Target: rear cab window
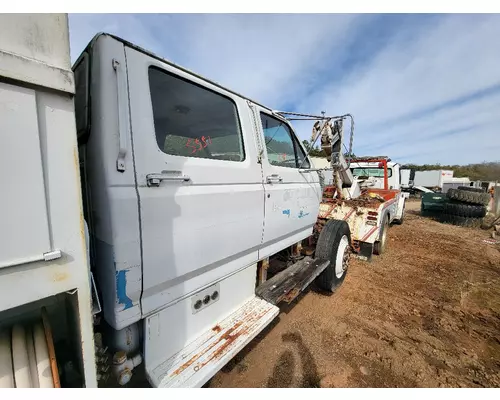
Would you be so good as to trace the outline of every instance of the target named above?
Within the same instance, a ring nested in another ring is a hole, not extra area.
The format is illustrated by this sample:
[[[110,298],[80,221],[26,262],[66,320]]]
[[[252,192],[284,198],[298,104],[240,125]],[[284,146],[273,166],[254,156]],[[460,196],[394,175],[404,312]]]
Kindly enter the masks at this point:
[[[260,115],[264,137],[268,160],[271,165],[292,168],[299,168],[302,164],[302,168],[311,168],[307,158],[304,162],[306,155],[293,132],[286,123],[261,111]]]
[[[90,70],[90,58],[89,53],[85,52],[81,54],[81,58],[78,62],[78,64],[73,67],[75,82],[75,94],[74,101],[76,125],[78,142],[81,143],[87,138],[89,131],[89,125],[90,117],[89,119],[90,105],[89,87],[90,77],[89,78]]]
[[[361,177],[384,177],[384,170],[383,168],[371,167],[354,167],[356,168],[351,168],[351,170],[354,176]],[[388,167],[387,171],[388,173],[388,177],[392,177],[392,169]]]
[[[149,80],[152,102],[156,140],[160,150],[168,155],[227,161],[241,162],[245,160],[245,155],[241,127],[236,105],[231,99],[206,88],[154,67],[149,67]]]

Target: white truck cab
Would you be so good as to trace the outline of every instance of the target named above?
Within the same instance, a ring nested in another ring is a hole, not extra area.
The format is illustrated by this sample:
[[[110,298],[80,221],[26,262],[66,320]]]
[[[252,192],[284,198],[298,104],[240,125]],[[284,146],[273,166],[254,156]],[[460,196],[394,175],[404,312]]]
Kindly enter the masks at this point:
[[[299,168],[306,154],[290,123],[269,109],[107,33],[95,37],[75,64],[76,88],[76,112],[78,116],[79,155],[84,179],[82,188],[85,201],[85,215],[90,231],[91,264],[101,293],[105,321],[117,332],[137,324],[143,333],[144,359],[147,375],[154,386],[200,386],[209,378],[220,362],[213,354],[222,343],[222,333],[212,339],[220,342],[195,365],[186,365],[183,354],[192,343],[214,333],[214,326],[223,327],[226,317],[239,319],[245,312],[253,315],[252,322],[241,335],[242,344],[256,335],[278,312],[277,307],[255,297],[257,263],[310,236],[318,214],[321,193],[318,172],[300,173]],[[205,371],[195,373],[207,363]],[[111,342],[115,351],[122,348]],[[128,352],[133,355],[139,347]]]
[[[384,169],[380,162],[370,162],[356,161],[351,164],[351,170],[354,176],[359,177],[357,178],[366,180],[366,184],[370,186],[370,187],[382,189],[384,188]],[[388,188],[391,189],[400,190],[401,188],[400,164],[388,160],[387,165]]]

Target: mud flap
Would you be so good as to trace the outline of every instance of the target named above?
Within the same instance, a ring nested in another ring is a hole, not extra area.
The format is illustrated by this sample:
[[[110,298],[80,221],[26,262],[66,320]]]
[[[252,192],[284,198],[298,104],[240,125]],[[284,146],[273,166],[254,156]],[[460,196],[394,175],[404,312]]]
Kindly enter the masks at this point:
[[[374,244],[372,243],[364,242],[360,242],[359,247],[360,245],[360,249],[358,253],[354,255],[355,257],[368,262],[372,261]]]

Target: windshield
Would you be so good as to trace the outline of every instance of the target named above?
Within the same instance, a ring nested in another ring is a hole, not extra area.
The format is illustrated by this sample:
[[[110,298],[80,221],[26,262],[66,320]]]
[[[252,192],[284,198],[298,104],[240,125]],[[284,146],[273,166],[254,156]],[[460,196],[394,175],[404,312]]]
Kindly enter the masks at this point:
[[[351,170],[354,176],[361,177],[372,177],[383,178],[384,176],[384,169],[382,168],[352,168]],[[388,173],[388,177],[392,177],[392,169],[389,168],[387,169]]]

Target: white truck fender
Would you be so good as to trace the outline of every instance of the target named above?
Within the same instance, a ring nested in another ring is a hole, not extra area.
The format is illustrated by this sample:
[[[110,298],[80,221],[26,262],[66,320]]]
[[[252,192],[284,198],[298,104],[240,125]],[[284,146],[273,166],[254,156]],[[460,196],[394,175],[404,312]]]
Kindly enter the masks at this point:
[[[403,193],[399,193],[399,198],[397,202],[397,207],[396,211],[395,216],[396,219],[400,219],[402,217],[405,205],[406,198]]]

